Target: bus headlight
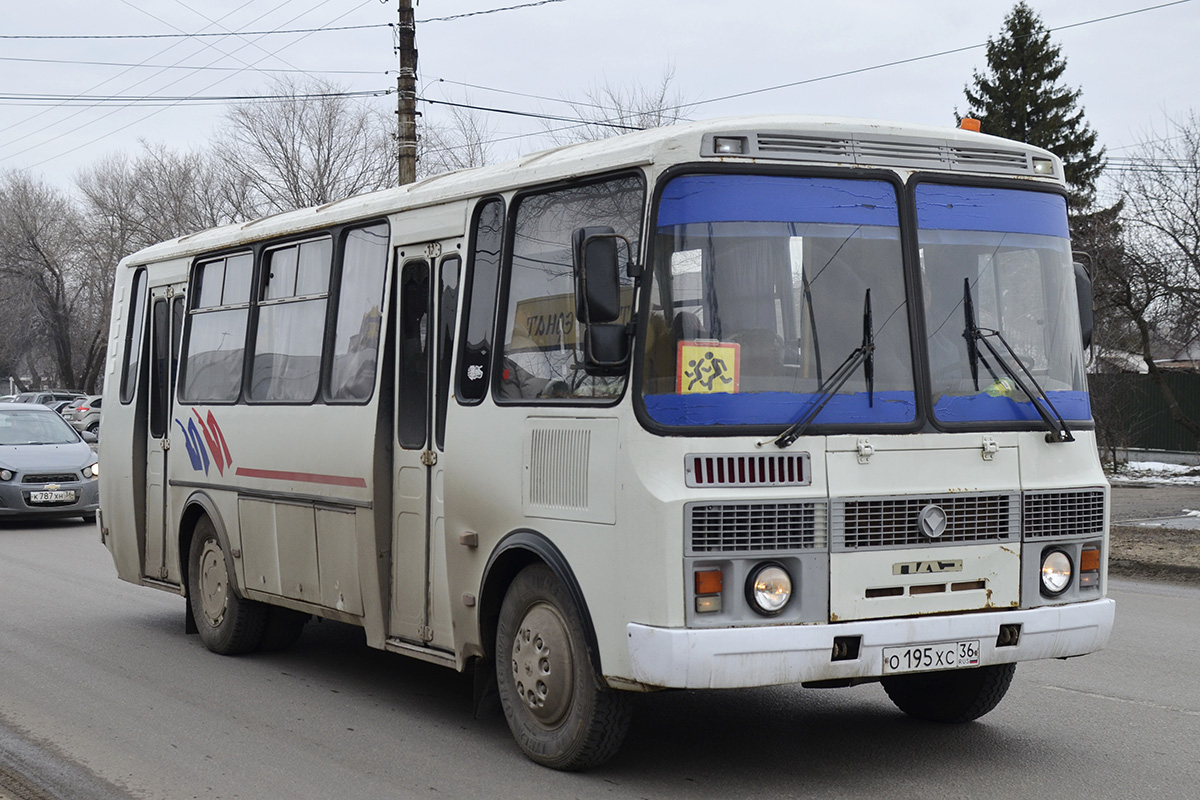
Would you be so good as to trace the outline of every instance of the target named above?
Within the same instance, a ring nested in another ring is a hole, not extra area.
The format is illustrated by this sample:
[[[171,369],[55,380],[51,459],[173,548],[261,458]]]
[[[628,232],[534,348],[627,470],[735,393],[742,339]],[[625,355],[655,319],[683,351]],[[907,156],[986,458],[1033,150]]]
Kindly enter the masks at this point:
[[[772,616],[781,612],[791,599],[793,589],[791,576],[784,567],[777,563],[769,562],[759,565],[750,573],[746,586],[746,597],[752,608],[757,612],[766,616]]]
[[[1055,549],[1043,554],[1041,569],[1042,594],[1051,597],[1062,594],[1070,585],[1073,574],[1073,566],[1070,558],[1064,551]]]

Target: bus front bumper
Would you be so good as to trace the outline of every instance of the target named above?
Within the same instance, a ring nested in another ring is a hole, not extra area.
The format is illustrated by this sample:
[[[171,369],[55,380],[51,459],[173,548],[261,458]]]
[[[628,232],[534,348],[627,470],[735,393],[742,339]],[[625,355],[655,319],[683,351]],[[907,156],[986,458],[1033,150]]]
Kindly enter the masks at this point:
[[[666,629],[631,623],[627,627],[629,654],[634,679],[642,685],[669,688],[735,688],[818,681],[878,678],[884,674],[884,648],[979,641],[979,666],[1082,655],[1104,648],[1110,636],[1115,614],[1115,602],[1108,598],[1077,604],[1005,611],[811,625],[788,625],[709,629]],[[857,659],[833,660],[835,637],[858,637]],[[1001,625],[1020,625],[1020,635],[1016,645],[997,646]]]

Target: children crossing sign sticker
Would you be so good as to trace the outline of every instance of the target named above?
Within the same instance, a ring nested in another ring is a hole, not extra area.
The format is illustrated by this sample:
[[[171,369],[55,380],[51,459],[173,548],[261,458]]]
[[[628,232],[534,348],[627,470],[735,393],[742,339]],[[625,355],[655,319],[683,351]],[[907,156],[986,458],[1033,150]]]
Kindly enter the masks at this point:
[[[680,341],[678,345],[676,394],[738,393],[740,352],[740,344],[702,340],[698,341]]]

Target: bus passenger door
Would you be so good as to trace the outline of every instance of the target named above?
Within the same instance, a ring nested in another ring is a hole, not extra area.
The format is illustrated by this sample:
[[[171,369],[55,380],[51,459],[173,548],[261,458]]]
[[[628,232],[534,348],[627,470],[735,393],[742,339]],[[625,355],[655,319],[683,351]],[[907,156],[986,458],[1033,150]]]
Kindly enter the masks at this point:
[[[408,260],[400,267],[397,303],[397,343],[396,430],[398,441],[395,458],[392,599],[390,635],[420,645],[449,651],[454,647],[447,588],[442,455],[458,299],[461,257],[450,242],[445,256],[437,243],[423,248],[429,257]]]
[[[146,452],[146,537],[144,574],[147,578],[180,582],[172,537],[168,536],[169,496],[167,489],[167,466],[170,443],[170,429],[179,343],[185,309],[184,298],[185,284],[151,289],[147,427]]]
[[[396,413],[395,428],[397,439],[393,468],[393,498],[394,520],[392,550],[392,589],[390,635],[408,642],[424,645],[432,640],[432,632],[428,623],[429,537],[431,469],[436,458],[429,446],[430,345],[433,328],[430,299],[431,261],[425,257],[404,259],[404,251],[398,251],[396,261],[400,265],[396,307]]]

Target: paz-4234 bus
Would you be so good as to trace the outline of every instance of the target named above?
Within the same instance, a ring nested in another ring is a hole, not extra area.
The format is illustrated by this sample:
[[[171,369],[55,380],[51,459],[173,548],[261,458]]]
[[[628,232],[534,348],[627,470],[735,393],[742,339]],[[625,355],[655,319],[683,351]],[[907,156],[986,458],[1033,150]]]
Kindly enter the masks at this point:
[[[118,266],[106,372],[101,533],[122,579],[188,597],[186,627],[222,655],[289,646],[313,616],[361,626],[371,646],[476,674],[481,696],[497,696],[520,749],[537,762],[567,770],[597,765],[615,753],[629,725],[631,692],[795,684],[825,688],[877,681],[901,710],[917,718],[961,723],[988,713],[1008,690],[1017,662],[1084,655],[1107,644],[1115,612],[1106,590],[1108,487],[1097,456],[1083,359],[1091,324],[1091,281],[1071,257],[1062,162],[1046,151],[971,131],[826,118],[761,116],[685,124],[532,154],[513,163],[435,176],[415,184],[185,236],[132,254]]]

